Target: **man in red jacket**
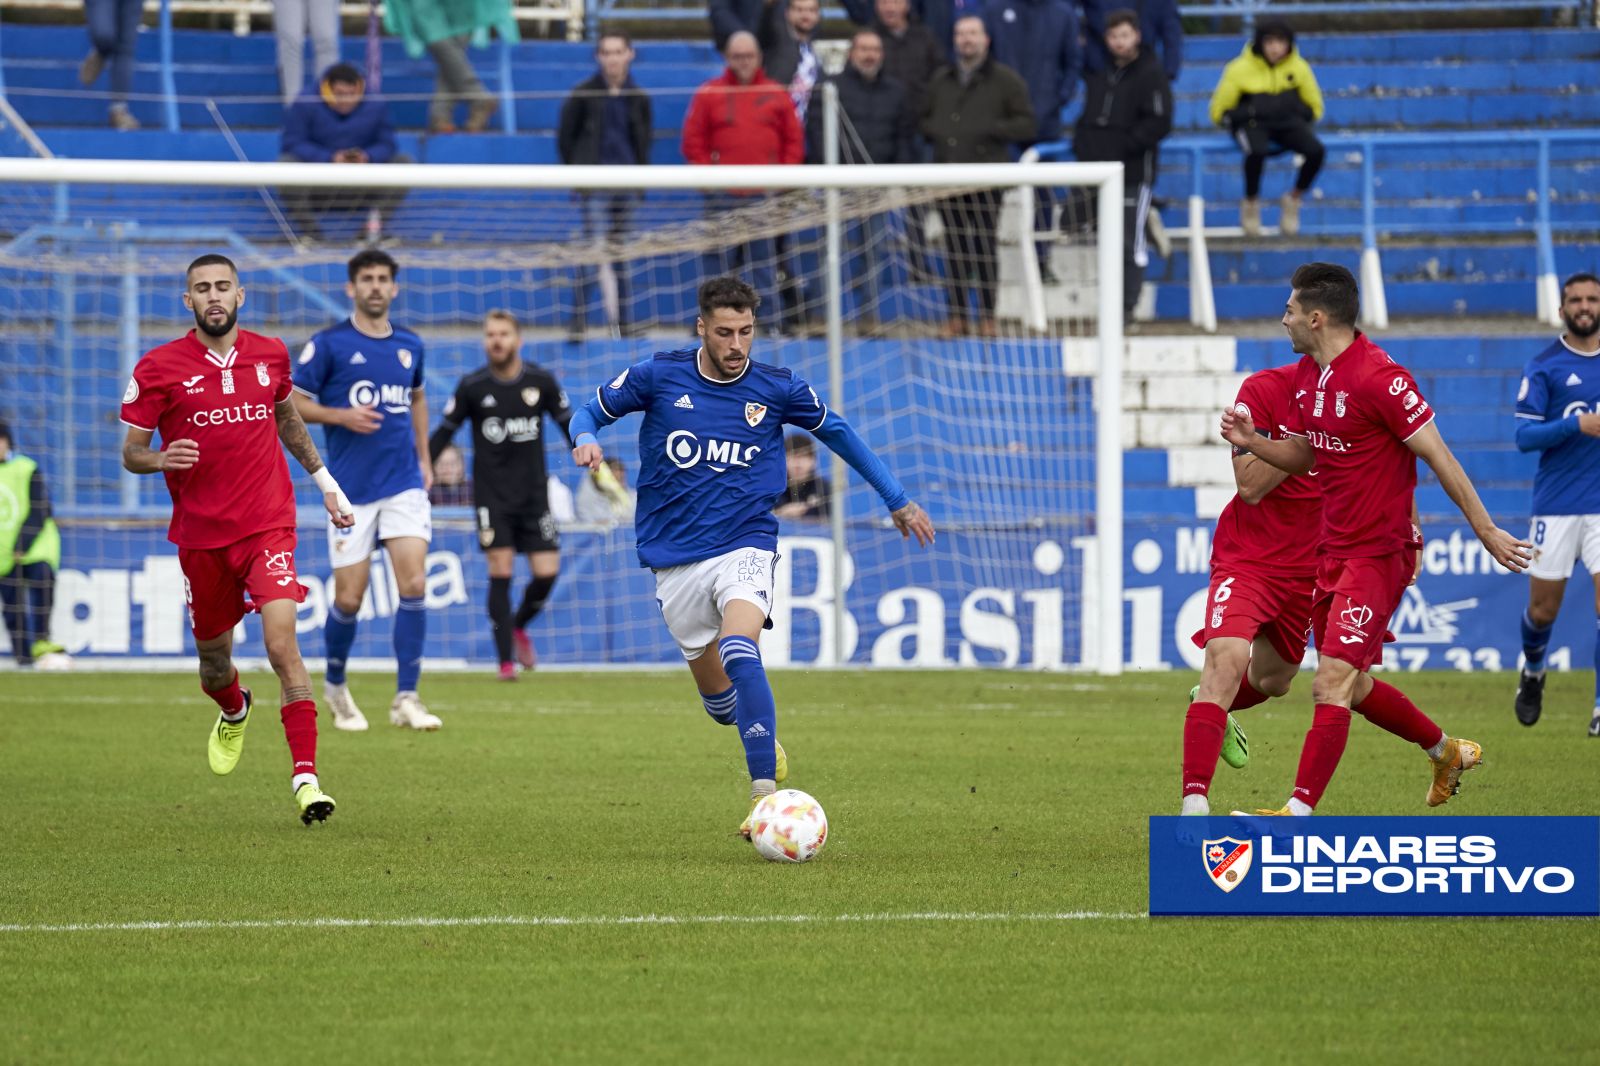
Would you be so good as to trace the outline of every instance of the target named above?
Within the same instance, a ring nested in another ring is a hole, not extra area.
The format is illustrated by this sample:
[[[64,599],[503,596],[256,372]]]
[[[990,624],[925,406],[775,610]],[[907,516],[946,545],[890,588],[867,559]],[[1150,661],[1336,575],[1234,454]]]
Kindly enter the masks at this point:
[[[703,84],[692,99],[682,129],[682,152],[687,163],[695,165],[798,165],[804,162],[804,134],[787,90],[764,74],[760,47],[753,34],[741,31],[730,36],[724,51],[727,68],[723,74]],[[731,274],[747,276],[758,292],[768,297],[781,290],[781,324],[785,330],[797,332],[803,328],[805,302],[800,279],[791,268],[787,234],[727,244],[706,254],[706,276]],[[724,232],[739,226],[736,208],[749,207],[768,194],[761,190],[733,190],[707,194],[707,214],[726,216],[720,226]]]

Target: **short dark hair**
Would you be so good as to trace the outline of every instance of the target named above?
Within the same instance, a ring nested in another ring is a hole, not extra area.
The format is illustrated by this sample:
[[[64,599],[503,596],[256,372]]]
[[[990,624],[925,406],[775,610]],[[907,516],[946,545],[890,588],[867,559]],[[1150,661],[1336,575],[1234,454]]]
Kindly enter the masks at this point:
[[[186,270],[186,278],[196,269],[204,266],[217,265],[224,265],[237,277],[238,271],[236,266],[230,258],[218,253],[209,253],[200,256],[191,262]]]
[[[376,248],[367,248],[359,252],[349,260],[347,265],[348,279],[353,282],[361,271],[367,268],[377,266],[387,267],[392,281],[398,278],[399,266],[395,259],[384,250]]]
[[[1119,8],[1112,11],[1106,16],[1104,25],[1106,31],[1121,25],[1130,25],[1136,30],[1140,29],[1140,20],[1138,14],[1134,10],[1126,8]]]
[[[784,439],[784,443],[786,454],[797,454],[815,456],[816,452],[815,445],[811,437],[803,434],[789,434]]]
[[[1600,285],[1600,278],[1590,272],[1577,272],[1566,278],[1562,283],[1560,291],[1563,301],[1566,296],[1568,288],[1576,284],[1588,283]]]
[[[962,22],[971,19],[976,19],[983,27],[987,36],[988,28],[981,15],[975,12],[970,12],[959,15],[952,23],[952,30]]]
[[[697,294],[698,309],[702,318],[709,318],[716,310],[725,308],[737,311],[749,311],[754,313],[760,305],[760,297],[752,286],[731,274],[710,279],[702,283]]]
[[[1292,276],[1291,283],[1304,310],[1322,310],[1334,324],[1355,327],[1359,314],[1359,290],[1356,280],[1349,270],[1340,265],[1322,262],[1314,262],[1300,266]]]
[[[14,445],[14,440],[9,425],[3,421],[0,421],[0,440],[4,440],[9,445]]]
[[[882,40],[882,36],[879,31],[871,27],[860,27],[852,34],[849,47],[853,48],[857,40],[864,36],[871,36],[879,39],[881,45]]]
[[[632,49],[633,43],[630,34],[623,30],[617,29],[608,29],[598,34],[595,47],[597,53],[602,42],[609,38],[621,40],[627,48]]]
[[[349,84],[364,85],[364,78],[360,71],[351,63],[341,62],[331,66],[323,73],[322,80],[327,83]]]

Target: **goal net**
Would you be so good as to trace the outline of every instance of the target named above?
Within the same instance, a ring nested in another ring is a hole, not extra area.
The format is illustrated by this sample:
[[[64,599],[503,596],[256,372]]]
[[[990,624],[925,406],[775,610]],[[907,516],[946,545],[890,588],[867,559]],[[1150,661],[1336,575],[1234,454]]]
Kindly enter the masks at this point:
[[[169,502],[161,479],[121,471],[118,398],[140,354],[194,326],[180,299],[184,266],[196,255],[219,250],[237,262],[247,297],[240,326],[283,338],[295,354],[313,333],[349,315],[344,264],[363,241],[379,240],[400,263],[400,295],[391,316],[425,338],[426,389],[434,423],[461,376],[483,366],[482,318],[497,307],[521,319],[524,358],[552,371],[577,405],[634,360],[692,344],[696,286],[709,275],[736,273],[761,293],[755,359],[793,368],[857,429],[932,516],[940,536],[926,552],[899,538],[875,492],[820,446],[817,473],[832,486],[782,518],[777,601],[763,651],[771,664],[1119,669],[1121,661],[1120,286],[1098,283],[1120,275],[1120,174],[1115,166],[1075,164],[926,167],[579,168],[486,165],[357,167],[0,159],[0,417],[45,476],[62,535],[52,634],[80,662],[172,661],[192,653],[175,550],[164,538]],[[554,424],[543,431],[562,548],[562,577],[530,632],[544,665],[654,664],[680,661],[656,609],[650,572],[638,568],[631,525],[615,506],[594,498]],[[493,660],[470,483],[438,487],[428,576],[429,660],[440,666]],[[316,661],[332,585],[322,518],[309,479],[299,475],[302,651]],[[1042,287],[1031,238],[1032,197],[1068,193],[1098,207],[1099,228],[1059,237],[1051,256],[1060,284]],[[352,662],[377,668],[387,660],[395,584],[378,556]],[[631,484],[639,466],[636,419],[609,428],[601,441]],[[439,471],[449,483],[471,468],[469,432]],[[244,656],[260,656],[259,629],[248,618],[238,633]]]

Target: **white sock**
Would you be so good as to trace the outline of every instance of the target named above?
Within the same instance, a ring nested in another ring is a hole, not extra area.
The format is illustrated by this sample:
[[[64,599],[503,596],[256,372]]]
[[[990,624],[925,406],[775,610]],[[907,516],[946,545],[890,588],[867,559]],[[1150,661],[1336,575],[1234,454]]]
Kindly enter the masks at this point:
[[[1448,734],[1444,734],[1436,744],[1426,749],[1429,757],[1436,761],[1441,757],[1449,740]]]
[[[302,785],[308,783],[315,787],[320,787],[317,775],[312,773],[303,773],[294,775],[291,781],[291,793],[297,792]]]
[[[1194,793],[1183,796],[1182,802],[1181,815],[1188,816],[1196,815],[1205,816],[1210,814],[1209,801],[1207,795],[1200,793]]]
[[[1310,816],[1313,812],[1313,808],[1297,798],[1290,798],[1287,804],[1287,807],[1291,815],[1298,816]]]
[[[1592,718],[1600,718],[1600,705],[1597,705],[1593,711]]]
[[[1543,678],[1546,669],[1542,667],[1537,670],[1531,670],[1524,667],[1522,672],[1524,676],[1535,679]]]
[[[751,799],[756,800],[773,794],[776,790],[776,782],[770,779],[758,779],[751,782]]]
[[[245,719],[247,715],[247,706],[245,702],[241,700],[241,706],[236,710],[231,712],[222,710],[221,715],[224,721],[235,724]]]

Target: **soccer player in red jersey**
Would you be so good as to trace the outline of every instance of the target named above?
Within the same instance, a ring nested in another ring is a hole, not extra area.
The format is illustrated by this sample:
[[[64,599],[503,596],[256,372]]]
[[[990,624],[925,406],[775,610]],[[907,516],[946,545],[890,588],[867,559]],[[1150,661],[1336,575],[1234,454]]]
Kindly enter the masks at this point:
[[[1291,474],[1305,474],[1315,465],[1324,500],[1324,524],[1312,611],[1312,628],[1320,660],[1313,684],[1314,718],[1302,749],[1293,795],[1284,808],[1263,814],[1311,814],[1330,781],[1345,748],[1352,706],[1374,724],[1423,747],[1433,764],[1428,806],[1439,806],[1456,793],[1461,775],[1481,762],[1480,744],[1450,737],[1395,688],[1372,679],[1367,671],[1380,659],[1386,625],[1414,574],[1420,532],[1412,522],[1417,457],[1424,459],[1492,557],[1511,571],[1527,569],[1531,545],[1496,527],[1434,423],[1434,411],[1420,393],[1412,376],[1356,328],[1360,296],[1351,272],[1334,264],[1310,263],[1296,270],[1283,322],[1294,350],[1301,354],[1285,440],[1257,435],[1251,416],[1230,408],[1221,414],[1223,438]]]
[[[1192,638],[1206,652],[1200,684],[1192,695],[1185,721],[1182,772],[1182,814],[1209,815],[1209,789],[1219,754],[1233,766],[1243,766],[1249,755],[1243,732],[1229,713],[1287,693],[1303,657],[1309,625],[1322,517],[1321,489],[1309,475],[1291,475],[1235,445],[1232,464],[1238,491],[1220,515],[1212,541],[1211,581],[1203,629]],[[1291,365],[1254,372],[1241,386],[1232,410],[1254,422],[1254,432],[1268,439],[1284,439],[1294,397],[1297,366]]]
[[[198,257],[188,268],[183,302],[194,314],[197,329],[147,353],[137,363],[122,400],[121,419],[129,427],[122,453],[124,468],[134,473],[163,473],[174,506],[168,536],[178,547],[202,687],[221,710],[208,742],[208,763],[215,774],[230,774],[239,758],[253,698],[241,685],[231,657],[233,628],[248,611],[260,611],[266,651],[281,684],[281,718],[293,762],[291,787],[303,823],[326,820],[336,805],[320,788],[316,770],[316,708],[295,633],[297,606],[306,596],[295,572],[296,520],[294,494],[283,449],[287,448],[316,481],[335,524],[346,528],[354,522],[351,506],[325,467],[292,401],[290,361],[283,341],[238,329],[236,316],[246,297],[233,262],[216,254]],[[152,435],[159,429],[163,449],[151,450]]]

